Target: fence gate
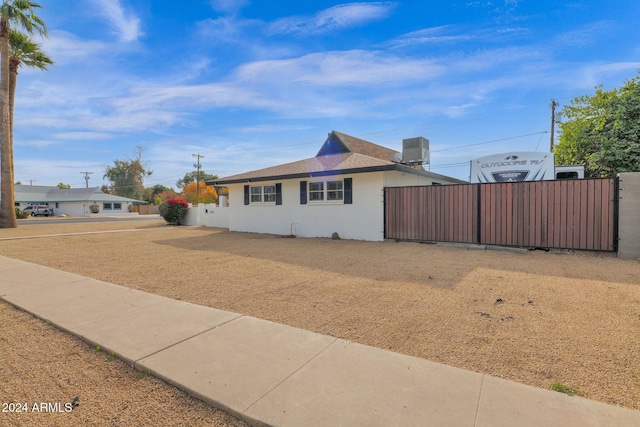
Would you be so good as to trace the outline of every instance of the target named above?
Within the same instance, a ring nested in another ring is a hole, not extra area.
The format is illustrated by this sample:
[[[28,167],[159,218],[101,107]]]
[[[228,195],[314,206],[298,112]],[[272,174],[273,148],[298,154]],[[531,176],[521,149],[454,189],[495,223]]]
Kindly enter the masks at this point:
[[[617,178],[601,179],[562,180],[508,183],[473,184],[411,187],[385,187],[385,239],[454,242],[511,246],[610,251],[617,251]]]

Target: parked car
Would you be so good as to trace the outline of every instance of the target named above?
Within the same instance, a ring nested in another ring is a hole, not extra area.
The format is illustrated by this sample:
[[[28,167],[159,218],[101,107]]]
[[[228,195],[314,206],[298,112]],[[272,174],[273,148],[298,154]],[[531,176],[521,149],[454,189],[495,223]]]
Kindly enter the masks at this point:
[[[46,205],[30,205],[32,206],[28,206],[23,210],[28,213],[32,216],[43,216],[47,217],[51,215],[52,213],[50,208]]]

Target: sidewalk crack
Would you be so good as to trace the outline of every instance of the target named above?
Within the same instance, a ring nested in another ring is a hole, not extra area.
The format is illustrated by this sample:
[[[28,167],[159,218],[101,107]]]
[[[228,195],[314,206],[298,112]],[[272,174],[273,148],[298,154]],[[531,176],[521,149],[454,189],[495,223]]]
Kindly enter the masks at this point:
[[[244,414],[252,407],[261,400],[267,395],[277,388],[286,381],[314,360],[325,351],[333,344],[339,339],[335,338],[329,343],[315,355],[306,362],[296,369],[273,387],[266,392],[252,403],[245,409],[241,412]]]
[[[244,315],[240,314],[239,315],[205,330],[198,333],[190,336],[182,340],[144,356],[134,361],[134,367],[142,360],[157,354],[171,348],[183,343],[191,339],[206,333],[220,327],[225,325],[238,319],[244,317]]]
[[[476,408],[476,412],[474,422],[474,427],[477,427],[478,419],[479,408],[482,394],[483,390],[484,378],[485,380],[485,374],[482,374],[482,376],[479,394],[478,395],[478,402]]]

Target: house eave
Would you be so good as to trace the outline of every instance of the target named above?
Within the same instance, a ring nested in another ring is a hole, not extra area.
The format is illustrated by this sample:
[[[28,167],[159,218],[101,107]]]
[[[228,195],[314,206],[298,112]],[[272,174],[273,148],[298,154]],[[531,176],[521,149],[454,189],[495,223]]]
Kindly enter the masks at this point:
[[[356,174],[365,173],[391,171],[395,171],[450,181],[458,183],[466,183],[464,181],[453,178],[414,168],[400,164],[390,164],[386,165],[374,166],[359,168],[354,168],[334,170],[308,172],[291,174],[272,175],[257,177],[250,177],[230,179],[221,179],[205,181],[206,185],[217,186],[244,183],[273,181],[289,179],[296,179]]]

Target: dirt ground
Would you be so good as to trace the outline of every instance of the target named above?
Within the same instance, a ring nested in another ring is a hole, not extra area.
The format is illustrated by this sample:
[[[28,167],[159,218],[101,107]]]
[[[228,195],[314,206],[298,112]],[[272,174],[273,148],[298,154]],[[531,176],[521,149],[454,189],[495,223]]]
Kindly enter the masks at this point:
[[[157,221],[79,224],[68,224],[61,220],[59,224],[22,226],[11,230],[0,230],[0,238],[49,235],[0,241],[0,254],[177,299],[249,315],[365,344],[488,374],[547,389],[555,381],[574,388],[583,397],[640,410],[640,262],[618,259],[609,254],[533,251],[525,255],[508,252],[474,251],[416,243],[287,238],[198,227],[173,227]],[[125,395],[144,388],[138,404],[128,406],[129,412],[146,411],[151,401],[168,401],[173,405],[183,405],[175,396],[181,393],[152,378],[141,378],[126,365],[104,362],[105,357],[72,338],[4,304],[0,306],[1,334],[0,390],[4,395],[18,400],[29,398],[32,389],[62,388],[67,398],[80,394],[86,411],[100,406],[106,415],[124,403],[106,404],[101,395]],[[208,421],[215,411],[190,400],[187,406],[174,407],[162,418],[189,425],[185,416],[194,414]],[[103,369],[104,385],[92,388],[87,373]],[[32,379],[26,372],[45,365],[46,369]],[[165,397],[150,397],[162,386]],[[96,231],[113,231],[108,233],[60,235],[66,233],[88,233]],[[60,381],[73,371],[69,384]],[[29,339],[26,349],[16,343]],[[111,381],[120,374],[129,380]],[[231,418],[220,422],[235,423]]]

